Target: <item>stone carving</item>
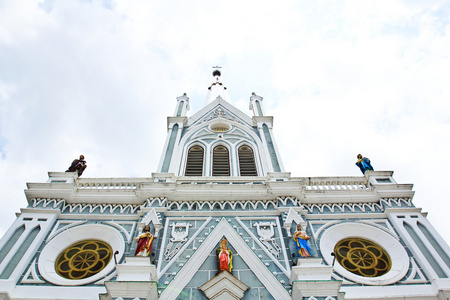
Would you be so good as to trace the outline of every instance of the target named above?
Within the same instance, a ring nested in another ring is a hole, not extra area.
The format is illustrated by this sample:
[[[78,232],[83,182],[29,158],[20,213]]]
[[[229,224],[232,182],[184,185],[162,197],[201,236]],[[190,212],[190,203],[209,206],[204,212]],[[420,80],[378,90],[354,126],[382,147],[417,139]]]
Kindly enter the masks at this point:
[[[178,253],[182,246],[187,240],[187,239],[189,232],[189,227],[192,227],[192,224],[183,222],[176,222],[178,223],[173,223],[170,225],[172,229],[171,233],[172,237],[169,241],[164,253],[164,259],[167,263],[169,261]],[[174,244],[176,244],[177,245],[173,248]]]
[[[276,224],[272,222],[258,222],[260,223],[255,223],[253,226],[257,228],[257,232],[260,240],[271,254],[278,258],[280,253],[281,253],[281,248],[276,242],[274,236],[275,235],[274,228]]]
[[[218,118],[226,119],[234,122],[241,123],[243,123],[242,122],[235,118],[228,116],[225,110],[220,107],[216,109],[211,116],[204,119],[203,122],[205,122]]]

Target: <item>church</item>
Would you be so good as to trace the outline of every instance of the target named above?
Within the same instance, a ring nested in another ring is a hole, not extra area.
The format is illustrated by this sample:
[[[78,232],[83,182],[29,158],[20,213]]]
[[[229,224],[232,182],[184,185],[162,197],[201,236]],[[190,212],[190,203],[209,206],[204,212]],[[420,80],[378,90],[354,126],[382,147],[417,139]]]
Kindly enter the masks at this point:
[[[430,223],[422,209],[414,206],[412,184],[396,183],[392,171],[364,170],[362,177],[292,177],[282,162],[273,131],[273,117],[264,113],[263,97],[252,92],[249,101],[250,116],[232,105],[219,70],[215,70],[203,108],[187,117],[191,101],[186,94],[176,98],[174,114],[167,118],[167,136],[158,169],[148,178],[80,178],[78,172],[49,172],[47,182],[28,183],[25,192],[28,203],[0,241],[0,300],[45,300],[56,299],[79,300],[136,300],[153,299],[172,300],[233,299],[256,300],[270,299],[321,300],[444,300],[450,298],[450,248]]]

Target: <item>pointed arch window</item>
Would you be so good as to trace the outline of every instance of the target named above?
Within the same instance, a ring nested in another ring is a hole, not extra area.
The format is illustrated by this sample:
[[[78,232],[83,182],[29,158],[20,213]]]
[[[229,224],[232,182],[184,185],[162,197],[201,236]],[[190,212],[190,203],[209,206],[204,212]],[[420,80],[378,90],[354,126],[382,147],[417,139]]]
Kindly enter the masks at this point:
[[[200,146],[196,145],[196,146],[191,147],[188,152],[188,156],[186,166],[185,176],[202,176],[203,174],[204,149]]]
[[[212,175],[215,176],[230,176],[229,152],[227,148],[221,145],[214,147],[213,154],[213,158]]]
[[[244,146],[239,147],[238,152],[239,160],[240,176],[257,176],[257,172],[256,167],[254,156],[252,148],[246,145],[242,145]]]

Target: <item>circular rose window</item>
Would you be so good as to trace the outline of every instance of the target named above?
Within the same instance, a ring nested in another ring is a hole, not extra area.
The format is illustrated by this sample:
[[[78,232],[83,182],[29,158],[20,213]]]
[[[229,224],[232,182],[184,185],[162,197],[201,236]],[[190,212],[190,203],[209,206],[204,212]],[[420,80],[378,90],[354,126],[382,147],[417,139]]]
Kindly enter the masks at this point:
[[[58,274],[63,277],[69,279],[82,279],[90,277],[102,271],[109,263],[112,257],[112,250],[110,246],[104,242],[97,240],[88,240],[86,241],[82,241],[72,245],[65,249],[58,257],[55,262],[55,268]]]
[[[375,277],[385,275],[391,268],[391,261],[387,252],[380,246],[368,240],[360,238],[347,238],[337,243],[334,250],[335,256],[340,265],[350,272],[357,275],[367,277]]]

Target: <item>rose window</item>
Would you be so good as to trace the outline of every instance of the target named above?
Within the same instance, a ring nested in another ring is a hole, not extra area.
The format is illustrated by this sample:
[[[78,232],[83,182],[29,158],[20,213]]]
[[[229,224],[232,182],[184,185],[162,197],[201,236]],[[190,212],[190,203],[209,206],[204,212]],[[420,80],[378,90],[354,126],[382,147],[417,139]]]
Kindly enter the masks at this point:
[[[391,261],[386,251],[378,245],[368,240],[357,238],[349,238],[341,241],[336,245],[334,250],[335,256],[340,265],[341,265],[348,271],[357,275],[368,277],[376,277],[387,273],[391,267]]]
[[[55,268],[58,274],[63,277],[69,279],[81,279],[90,277],[98,273],[106,267],[112,258],[112,250],[110,246],[104,242],[96,240],[89,240],[87,241],[82,241],[72,245],[65,249],[58,257],[55,263]]]

